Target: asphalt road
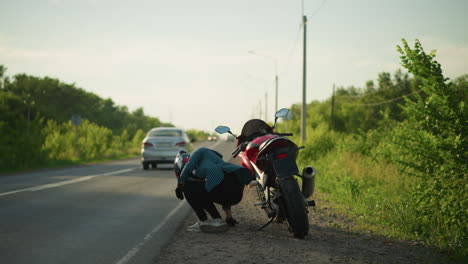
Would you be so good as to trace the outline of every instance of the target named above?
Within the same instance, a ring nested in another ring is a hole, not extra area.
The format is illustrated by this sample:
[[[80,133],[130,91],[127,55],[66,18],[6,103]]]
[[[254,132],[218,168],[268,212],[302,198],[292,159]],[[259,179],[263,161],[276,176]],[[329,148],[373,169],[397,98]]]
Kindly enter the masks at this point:
[[[0,175],[0,263],[48,263],[65,263],[69,264],[80,263],[151,263],[160,250],[169,240],[185,218],[191,211],[186,201],[180,201],[174,196],[175,178],[171,165],[156,169],[142,170],[139,158],[99,164],[11,175]],[[199,142],[198,147],[203,146],[215,149],[221,152],[226,160],[230,160],[230,153],[235,146],[230,142]]]

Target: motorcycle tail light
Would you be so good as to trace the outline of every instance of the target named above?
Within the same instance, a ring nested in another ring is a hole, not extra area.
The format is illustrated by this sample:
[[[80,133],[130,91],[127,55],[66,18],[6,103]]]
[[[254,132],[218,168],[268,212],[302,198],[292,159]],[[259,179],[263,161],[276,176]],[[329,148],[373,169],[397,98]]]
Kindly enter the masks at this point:
[[[282,154],[280,154],[276,156],[277,159],[281,159],[286,157],[289,155],[285,153]]]

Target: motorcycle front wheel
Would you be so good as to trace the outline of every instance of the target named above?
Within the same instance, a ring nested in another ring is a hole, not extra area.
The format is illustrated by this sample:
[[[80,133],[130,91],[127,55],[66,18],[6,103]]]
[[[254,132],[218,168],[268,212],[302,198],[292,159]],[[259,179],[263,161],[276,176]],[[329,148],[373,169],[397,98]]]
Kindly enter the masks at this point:
[[[300,190],[297,182],[294,177],[285,177],[277,180],[283,198],[284,206],[285,213],[289,228],[294,237],[301,239],[305,237],[308,233],[309,229],[309,223],[305,201],[303,196]]]

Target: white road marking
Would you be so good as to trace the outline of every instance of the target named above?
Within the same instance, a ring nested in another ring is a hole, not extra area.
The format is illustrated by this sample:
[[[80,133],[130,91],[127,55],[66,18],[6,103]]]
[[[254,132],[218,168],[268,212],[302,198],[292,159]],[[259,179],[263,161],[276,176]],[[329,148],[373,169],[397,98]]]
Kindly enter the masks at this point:
[[[137,254],[139,250],[143,247],[145,243],[149,241],[170,219],[180,208],[184,205],[185,201],[180,201],[178,205],[165,217],[163,221],[159,224],[149,233],[144,237],[143,241],[138,244],[126,254],[123,258],[119,260],[116,264],[126,264],[131,258]]]
[[[85,181],[101,176],[107,176],[124,173],[129,172],[138,168],[139,167],[135,167],[133,168],[125,169],[116,171],[99,174],[86,176],[73,179],[64,181],[36,186],[7,192],[3,193],[0,193],[0,196],[4,196],[22,192],[29,191],[37,191],[52,188],[58,187],[66,185]]]

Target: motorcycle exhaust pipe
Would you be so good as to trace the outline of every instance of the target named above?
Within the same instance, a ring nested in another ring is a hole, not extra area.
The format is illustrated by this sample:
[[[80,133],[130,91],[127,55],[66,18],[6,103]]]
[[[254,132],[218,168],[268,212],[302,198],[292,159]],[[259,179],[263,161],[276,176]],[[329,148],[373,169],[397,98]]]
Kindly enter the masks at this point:
[[[316,171],[313,167],[309,166],[308,166],[303,169],[302,176],[302,194],[303,194],[305,198],[307,198],[313,195],[315,186],[315,179]]]

